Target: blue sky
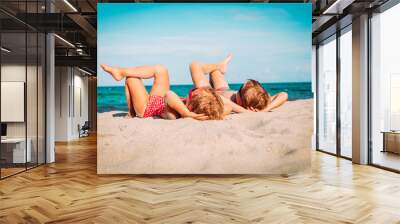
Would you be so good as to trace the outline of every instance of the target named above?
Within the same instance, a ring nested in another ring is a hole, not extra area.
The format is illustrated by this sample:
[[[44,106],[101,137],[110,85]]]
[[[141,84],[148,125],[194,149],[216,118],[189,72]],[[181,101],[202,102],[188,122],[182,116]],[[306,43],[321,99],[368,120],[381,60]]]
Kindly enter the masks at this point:
[[[192,84],[188,67],[191,61],[196,60],[212,63],[220,60],[230,53],[234,56],[226,75],[228,82],[233,83],[241,83],[245,80],[250,78],[265,82],[291,82],[310,81],[311,77],[311,4],[285,4],[241,3],[200,4],[148,3],[98,3],[98,62],[120,67],[159,64],[165,65],[169,70],[171,84]],[[98,80],[99,86],[123,85],[123,82],[116,82],[98,66]],[[146,80],[145,85],[151,85],[153,80]]]

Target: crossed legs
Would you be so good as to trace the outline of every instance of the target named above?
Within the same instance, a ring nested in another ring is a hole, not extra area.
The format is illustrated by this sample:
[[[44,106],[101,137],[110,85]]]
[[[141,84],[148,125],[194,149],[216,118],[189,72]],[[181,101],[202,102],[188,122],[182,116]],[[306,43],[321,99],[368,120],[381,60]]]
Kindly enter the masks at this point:
[[[226,89],[230,88],[229,87],[228,83],[225,78],[224,74],[222,74],[222,72],[218,70],[214,70],[216,71],[211,72],[209,78],[213,88],[217,90]]]
[[[115,80],[119,81],[126,77],[125,84],[125,91],[129,112],[129,116],[134,116],[134,111],[140,118],[144,114],[150,95],[155,95],[159,96],[164,97],[169,90],[169,76],[168,71],[163,65],[142,66],[125,68],[121,68],[113,67],[105,65],[101,65],[104,71],[105,71],[112,75]],[[154,78],[153,85],[149,95],[143,83],[142,79],[149,79]]]
[[[205,76],[206,74],[210,74],[210,80],[211,80],[213,85],[212,87],[217,88],[216,86],[220,86],[225,84],[226,87],[228,85],[227,84],[223,76],[224,73],[226,72],[227,66],[233,56],[230,55],[220,62],[213,64],[209,64],[201,62],[195,61],[190,64],[190,70],[193,83],[196,88],[201,87],[211,87],[211,85],[209,80],[207,80]],[[215,76],[215,81],[213,77],[212,79],[212,74],[219,74]]]

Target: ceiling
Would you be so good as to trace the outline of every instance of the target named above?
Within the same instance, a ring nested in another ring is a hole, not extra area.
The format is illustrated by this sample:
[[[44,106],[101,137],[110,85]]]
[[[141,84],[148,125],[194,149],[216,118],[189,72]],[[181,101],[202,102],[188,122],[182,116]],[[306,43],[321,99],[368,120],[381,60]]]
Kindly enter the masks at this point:
[[[32,40],[36,35],[36,33],[51,32],[56,33],[55,43],[56,65],[61,65],[78,66],[94,74],[96,70],[96,35],[97,23],[96,0],[4,0],[0,0],[0,23],[2,34],[2,45],[13,50],[3,59],[15,61],[24,59],[23,55],[27,55],[28,59],[35,56],[37,48],[36,39]],[[28,33],[26,40],[25,35],[26,30]],[[30,35],[29,32],[35,33],[35,35]],[[27,46],[24,42],[27,41]],[[40,44],[39,47],[44,47]]]
[[[97,2],[180,2],[177,0],[88,0],[47,0],[47,5],[45,0],[0,0],[0,22],[3,35],[4,41],[9,42],[11,47],[22,50],[25,42],[24,35],[25,29],[42,32],[54,32],[59,36],[55,38],[56,52],[56,65],[62,65],[79,66],[95,73],[96,69],[97,47],[96,41],[97,37]],[[251,2],[290,3],[311,2],[313,10],[313,39],[315,39],[335,24],[339,20],[349,15],[353,16],[366,10],[383,4],[386,0],[251,0]],[[204,0],[187,0],[184,2],[250,2],[247,0],[232,0],[228,1]],[[28,44],[28,52],[30,52],[30,46],[35,47],[34,44]]]

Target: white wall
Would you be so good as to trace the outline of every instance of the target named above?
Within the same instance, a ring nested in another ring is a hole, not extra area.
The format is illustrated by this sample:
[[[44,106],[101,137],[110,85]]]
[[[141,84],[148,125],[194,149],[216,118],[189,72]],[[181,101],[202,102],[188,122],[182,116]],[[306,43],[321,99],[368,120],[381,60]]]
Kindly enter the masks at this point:
[[[71,128],[72,126],[71,135],[75,138],[79,138],[78,125],[83,125],[85,121],[88,121],[88,77],[81,76],[82,72],[77,75],[76,74],[77,69],[73,71],[75,72],[73,86],[74,84],[74,93],[73,91],[74,96],[70,96],[74,99],[74,108],[73,106],[72,111]]]
[[[16,64],[3,64],[1,67],[1,81],[12,81],[25,82],[26,70],[28,73],[27,102],[28,138],[32,128],[36,138],[36,130],[37,116],[36,112],[37,102],[37,95],[36,90],[37,80],[32,78],[30,74],[35,74],[34,76],[36,77],[36,66],[28,66]],[[8,137],[25,137],[25,122],[8,122],[7,131]],[[1,108],[2,110],[6,110],[8,108]]]
[[[24,63],[24,65],[14,64],[5,64],[1,66],[1,81],[18,81],[25,82],[26,68]],[[10,137],[25,137],[25,122],[9,122],[11,123],[7,123],[7,136]],[[1,110],[6,110],[6,108],[1,108]]]
[[[84,74],[75,68],[69,67],[56,67],[56,80],[55,87],[56,85],[55,98],[55,141],[70,141],[79,137],[78,129],[78,125],[83,125],[88,119],[88,77],[84,76]]]
[[[25,134],[29,140],[30,146],[32,153],[33,162],[36,162],[36,158],[38,158],[40,163],[44,162],[44,150],[45,145],[44,138],[45,133],[44,128],[45,123],[44,118],[44,91],[43,86],[44,86],[42,68],[40,67],[29,65],[26,68],[25,64],[11,63],[6,63],[1,65],[1,81],[13,81],[24,82],[26,85],[26,107],[22,108],[24,114],[26,111],[27,120],[22,122],[7,122],[7,137],[14,138],[24,138]],[[8,110],[11,108],[1,108],[1,110]],[[36,156],[38,152],[40,156]]]
[[[55,141],[67,141],[69,137],[68,135],[69,131],[68,119],[69,115],[69,90],[70,81],[69,68],[65,67],[56,67],[55,70],[55,137]]]

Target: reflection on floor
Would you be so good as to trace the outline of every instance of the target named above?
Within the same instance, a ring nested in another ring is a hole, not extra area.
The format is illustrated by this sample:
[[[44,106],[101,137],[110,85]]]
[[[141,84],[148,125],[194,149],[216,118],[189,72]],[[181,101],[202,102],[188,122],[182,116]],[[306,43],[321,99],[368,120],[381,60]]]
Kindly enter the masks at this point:
[[[21,172],[26,170],[37,166],[37,164],[35,163],[27,163],[26,165],[24,164],[17,164],[19,165],[12,164],[4,165],[3,163],[3,167],[1,169],[1,178],[4,178]]]
[[[3,178],[17,173],[25,170],[25,167],[21,168],[1,168],[1,177]]]
[[[395,153],[387,152],[383,152],[376,150],[373,155],[373,164],[375,164],[393,169],[398,170],[400,170],[400,155]]]
[[[96,175],[96,137],[90,137],[66,144],[56,144],[56,163],[42,166],[0,181],[0,223],[154,223],[386,223],[399,223],[400,217],[400,191],[400,175],[395,173],[369,166],[356,165],[347,160],[317,152],[313,152],[312,172],[288,176],[245,175]]]

